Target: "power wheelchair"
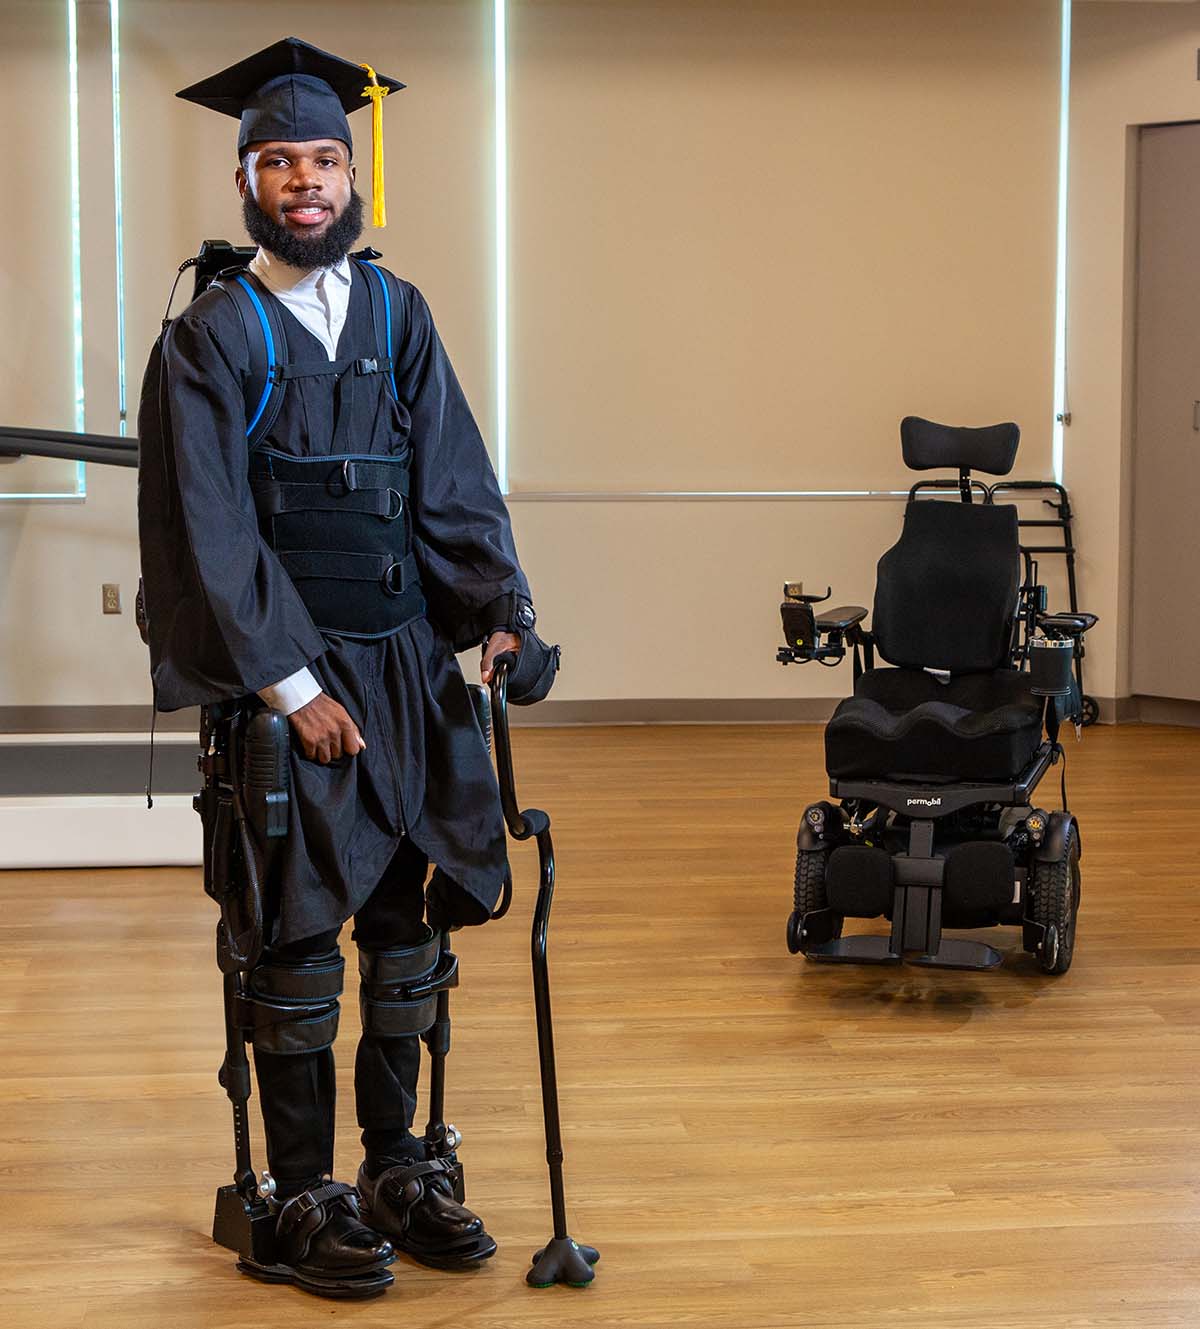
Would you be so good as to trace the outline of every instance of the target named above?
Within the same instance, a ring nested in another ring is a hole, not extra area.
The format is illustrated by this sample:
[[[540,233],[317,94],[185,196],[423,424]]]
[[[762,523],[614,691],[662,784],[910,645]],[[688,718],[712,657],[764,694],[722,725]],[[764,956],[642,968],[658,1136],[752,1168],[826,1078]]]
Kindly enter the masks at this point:
[[[977,940],[946,937],[943,929],[1020,926],[1023,945],[1046,974],[1063,974],[1072,963],[1080,892],[1080,831],[1067,803],[1060,724],[1073,721],[1078,736],[1083,709],[1072,667],[1096,615],[1050,613],[1034,559],[1020,549],[1016,506],[994,502],[993,490],[970,472],[1006,476],[1014,463],[1020,431],[1012,422],[983,428],[950,427],[910,416],[900,423],[904,461],[913,470],[955,469],[956,478],[918,481],[910,490],[900,539],[879,561],[871,629],[860,605],[815,611],[830,595],[807,594],[800,583],[786,583],[781,611],[786,644],[776,652],[779,662],[837,664],[852,649],[855,691],[838,705],[823,735],[831,797],[806,808],[798,831],[793,906],[787,925],[787,948],[814,961],[917,965],[978,970],[1001,964],[1001,951]],[[1034,802],[1035,791],[1052,764],[1063,768],[1062,809],[1049,811]],[[883,917],[891,924],[887,936],[842,935],[844,919]],[[892,667],[875,667],[875,652]]]

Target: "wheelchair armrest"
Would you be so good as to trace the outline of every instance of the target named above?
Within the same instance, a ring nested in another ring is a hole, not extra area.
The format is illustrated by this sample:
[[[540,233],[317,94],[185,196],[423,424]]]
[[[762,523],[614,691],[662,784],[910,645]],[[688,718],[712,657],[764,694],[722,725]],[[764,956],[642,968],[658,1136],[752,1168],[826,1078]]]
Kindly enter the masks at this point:
[[[1049,636],[1080,637],[1093,627],[1099,619],[1097,615],[1084,612],[1051,614],[1039,613],[1037,617],[1037,625]]]
[[[842,632],[861,621],[867,616],[868,610],[860,606],[841,606],[825,612],[816,618],[816,627],[819,633]]]

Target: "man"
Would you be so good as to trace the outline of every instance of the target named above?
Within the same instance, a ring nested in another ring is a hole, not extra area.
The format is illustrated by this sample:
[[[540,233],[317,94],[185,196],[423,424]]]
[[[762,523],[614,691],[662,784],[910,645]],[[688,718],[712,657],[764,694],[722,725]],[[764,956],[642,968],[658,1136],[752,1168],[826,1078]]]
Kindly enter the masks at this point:
[[[424,887],[430,861],[429,918],[435,928],[487,921],[507,870],[496,781],[454,653],[482,643],[481,677],[487,683],[501,654],[516,661],[512,698],[534,700],[548,691],[558,659],[533,633],[534,615],[501,495],[475,423],[419,291],[347,256],[363,227],[346,112],[403,86],[290,37],[178,95],[239,119],[237,183],[247,229],[259,246],[246,289],[280,321],[289,359],[276,376],[286,387],[268,435],[252,448],[247,443],[253,335],[228,290],[210,288],[169,326],[146,371],[140,410],[139,522],[156,704],[161,711],[254,695],[288,716],[293,738],[288,832],[266,892],[267,948],[249,979],[255,1064],[277,1210],[278,1266],[248,1271],[334,1296],[385,1285],[395,1247],[438,1267],[470,1267],[496,1250],[480,1219],[453,1199],[450,1181],[412,1134],[420,1040],[395,1022],[394,981],[431,946]],[[365,1154],[357,1189],[333,1182],[334,1036],[342,972],[337,933],[351,916],[361,961],[364,1030],[355,1063],[356,1105]],[[382,295],[397,343],[381,358],[376,300]],[[309,1012],[303,1021],[288,1014],[297,1001]]]

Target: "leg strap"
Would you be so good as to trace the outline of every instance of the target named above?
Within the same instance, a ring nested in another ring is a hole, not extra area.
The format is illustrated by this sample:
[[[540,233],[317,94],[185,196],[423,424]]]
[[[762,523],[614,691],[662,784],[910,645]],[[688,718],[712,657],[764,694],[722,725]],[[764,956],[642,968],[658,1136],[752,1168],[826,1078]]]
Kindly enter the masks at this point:
[[[337,1031],[340,997],[343,987],[344,961],[336,947],[327,953],[299,961],[268,960],[255,967],[248,975],[244,992],[237,998],[237,1021],[255,1051],[278,1054],[302,1054],[322,1050],[332,1045]]]
[[[359,945],[360,1006],[364,1036],[384,1039],[419,1035],[430,1029],[436,1018],[437,993],[458,985],[457,957],[449,952],[441,953],[439,936],[427,928],[427,937],[413,946],[376,950]]]

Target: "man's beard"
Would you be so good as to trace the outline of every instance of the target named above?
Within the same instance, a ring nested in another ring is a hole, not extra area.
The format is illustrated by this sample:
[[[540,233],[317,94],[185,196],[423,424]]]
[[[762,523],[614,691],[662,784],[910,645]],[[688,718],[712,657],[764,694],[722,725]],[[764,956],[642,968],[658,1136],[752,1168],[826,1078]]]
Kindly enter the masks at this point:
[[[293,233],[286,225],[273,219],[256,204],[252,191],[248,189],[243,200],[243,217],[245,228],[253,241],[289,265],[306,270],[334,266],[348,254],[363,231],[363,201],[356,191],[352,190],[350,199],[342,213],[317,236],[310,238]]]

